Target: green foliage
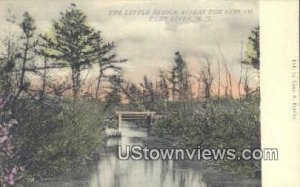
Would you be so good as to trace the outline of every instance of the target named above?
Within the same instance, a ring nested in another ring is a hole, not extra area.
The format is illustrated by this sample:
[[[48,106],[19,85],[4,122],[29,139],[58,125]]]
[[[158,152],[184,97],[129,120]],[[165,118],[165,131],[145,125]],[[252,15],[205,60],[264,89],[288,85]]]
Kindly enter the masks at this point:
[[[260,97],[254,96],[242,100],[224,99],[217,101],[209,101],[197,103],[184,103],[180,102],[169,105],[170,110],[167,116],[157,121],[155,127],[154,131],[161,136],[168,136],[179,137],[185,145],[192,147],[201,146],[201,148],[231,148],[236,150],[260,148],[260,121],[259,98]],[[237,170],[241,171],[245,169],[242,174],[253,174],[258,164],[252,162],[241,162],[224,162],[227,167],[234,166],[233,170]],[[241,167],[241,163],[245,165]]]
[[[3,42],[3,46],[5,51],[0,55],[0,95],[2,95],[10,100],[13,100],[13,102],[10,101],[9,106],[13,113],[15,112],[14,107],[14,102],[16,102],[20,95],[27,91],[30,85],[30,82],[27,75],[30,72],[37,75],[36,67],[32,64],[35,58],[35,49],[36,45],[35,32],[36,29],[34,20],[28,12],[24,12],[22,21],[18,25],[21,30],[21,36],[15,35],[16,34],[6,36]]]
[[[54,22],[53,27],[53,33],[49,35],[42,35],[41,37],[45,42],[41,44],[44,48],[41,52],[43,55],[60,60],[75,68],[81,68],[82,65],[86,65],[90,63],[89,55],[93,54],[91,43],[94,39],[98,39],[97,38],[96,34],[92,28],[87,25],[87,17],[79,10],[73,7],[60,14],[61,15],[59,20]]]
[[[75,103],[66,101],[62,103],[56,103],[48,99],[46,105],[35,100],[32,100],[26,105],[18,116],[18,120],[23,124],[17,128],[18,136],[19,155],[22,165],[24,165],[28,175],[33,177],[40,176],[54,176],[64,171],[72,166],[76,161],[84,159],[90,156],[91,152],[99,145],[103,136],[101,128],[102,115],[102,106],[98,103],[93,103],[90,101],[80,100]]]
[[[26,36],[28,38],[30,38],[34,36],[34,31],[36,30],[35,23],[34,19],[31,16],[28,12],[25,12],[23,15],[23,20],[21,24],[20,25],[21,28],[23,32]]]
[[[174,101],[176,95],[180,101],[190,99],[192,94],[191,95],[190,79],[189,81],[190,75],[187,66],[187,65],[179,51],[175,52],[175,64],[173,68],[172,68],[170,81],[172,85],[172,95]]]
[[[251,30],[251,32],[248,38],[247,49],[246,53],[247,57],[247,59],[244,63],[252,65],[254,68],[259,69],[260,65],[260,30],[259,26]]]
[[[122,73],[122,68],[119,63],[123,63],[127,61],[126,59],[116,60],[117,55],[113,52],[115,48],[115,47],[114,43],[111,43],[105,44],[101,35],[99,31],[96,34],[97,39],[91,43],[95,51],[96,55],[95,63],[99,66],[99,72],[96,89],[95,98],[98,98],[99,94],[99,89],[103,78],[105,78],[110,77],[107,75],[112,73],[110,72],[113,72],[119,75]]]
[[[113,112],[114,107],[118,107],[121,103],[122,100],[121,96],[122,97],[120,93],[121,93],[121,85],[123,82],[123,80],[121,76],[119,75],[111,75],[113,76],[109,76],[108,81],[110,86],[109,88],[110,90],[105,97],[106,104],[104,108],[105,111],[109,109],[111,109]]]
[[[93,41],[96,41],[100,39],[98,34],[91,27],[87,25],[87,18],[82,11],[73,7],[60,14],[60,19],[54,22],[53,27],[53,31],[52,35],[40,35],[43,41],[41,44],[42,49],[38,52],[42,55],[46,57],[51,58],[56,60],[55,64],[57,64],[63,67],[68,66],[71,68],[73,89],[74,97],[76,98],[80,95],[81,82],[80,77],[82,69],[90,66],[95,57],[95,51],[93,47]]]

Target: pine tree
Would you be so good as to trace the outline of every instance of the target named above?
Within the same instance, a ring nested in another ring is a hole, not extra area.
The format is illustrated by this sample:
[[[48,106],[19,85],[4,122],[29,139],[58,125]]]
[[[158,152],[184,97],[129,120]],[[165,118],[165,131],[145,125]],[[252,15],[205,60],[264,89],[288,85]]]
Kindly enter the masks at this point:
[[[177,94],[179,100],[186,100],[190,98],[192,94],[191,95],[190,79],[189,81],[190,77],[186,63],[183,59],[180,53],[179,51],[175,52],[175,65],[172,69],[171,73],[171,77],[170,81],[172,84],[172,89],[173,101],[175,98]]]
[[[81,81],[80,77],[81,71],[91,65],[91,64],[95,58],[95,51],[92,45],[97,38],[98,37],[95,31],[91,27],[87,25],[87,18],[84,13],[74,7],[76,6],[74,4],[71,8],[60,14],[59,20],[54,22],[53,27],[52,33],[50,34],[40,35],[43,41],[42,48],[43,46],[42,54],[47,57],[54,59],[58,61],[57,65],[63,67],[70,67],[71,70],[73,94],[75,99],[80,96]]]
[[[252,65],[254,68],[259,70],[260,68],[260,34],[260,30],[259,26],[251,30],[251,32],[248,38],[247,51],[246,50],[247,60],[243,62],[243,63]]]
[[[120,60],[116,59],[117,55],[112,51],[116,48],[115,47],[114,43],[109,43],[105,44],[101,35],[99,31],[96,34],[96,39],[94,43],[93,41],[93,47],[95,51],[96,55],[95,63],[99,66],[99,76],[98,74],[96,89],[95,98],[99,98],[99,89],[103,78],[107,78],[108,76],[106,72],[110,72],[110,73],[114,72],[118,74],[122,74],[122,69],[119,65],[119,64],[127,61],[126,59],[122,59]]]

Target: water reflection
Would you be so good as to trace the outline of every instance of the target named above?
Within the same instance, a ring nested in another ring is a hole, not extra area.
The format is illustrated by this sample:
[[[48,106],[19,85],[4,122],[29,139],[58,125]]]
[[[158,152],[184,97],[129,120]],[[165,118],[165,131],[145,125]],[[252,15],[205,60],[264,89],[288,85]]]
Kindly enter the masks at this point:
[[[132,124],[124,122],[121,127],[122,137],[108,140],[106,145],[106,149],[101,153],[100,160],[92,166],[90,177],[84,180],[46,183],[41,183],[34,186],[41,187],[80,187],[159,187],[236,187],[256,187],[261,186],[259,180],[248,179],[244,179],[226,174],[208,167],[204,163],[197,161],[181,161],[145,160],[125,160],[119,160],[116,153],[118,144],[124,146],[129,145],[142,145],[142,140],[147,138],[147,130],[136,126]],[[157,140],[157,144],[162,144],[162,141]]]
[[[206,167],[202,164],[196,162],[198,161],[184,161],[142,160],[137,161],[135,160],[126,160],[126,161],[117,159],[115,151],[111,151],[109,154],[102,155],[98,165],[96,171],[92,176],[90,187],[147,187],[210,187],[243,186],[260,186],[258,181],[244,181],[240,179],[230,178],[221,173],[215,173],[216,178],[209,177],[210,183],[205,180],[205,176],[210,176],[213,172],[210,168]],[[121,128],[122,138],[118,139],[112,139],[107,142],[107,147],[115,147],[118,145],[126,146],[127,145],[141,145],[143,142],[138,140],[147,136],[147,132],[145,129],[139,128],[129,123],[123,123]],[[223,176],[221,178],[217,175]],[[116,150],[115,148],[110,150]],[[218,178],[223,180],[218,180]]]

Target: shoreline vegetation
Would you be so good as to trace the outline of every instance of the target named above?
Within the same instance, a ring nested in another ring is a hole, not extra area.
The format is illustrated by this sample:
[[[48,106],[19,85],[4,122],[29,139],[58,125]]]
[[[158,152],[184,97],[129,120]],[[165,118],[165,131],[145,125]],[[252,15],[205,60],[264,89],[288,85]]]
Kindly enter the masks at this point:
[[[189,147],[200,145],[206,148],[234,148],[239,150],[247,148],[251,149],[260,148],[260,94],[259,87],[251,85],[252,78],[247,73],[251,70],[259,72],[259,26],[248,31],[246,57],[239,60],[242,74],[238,78],[234,78],[219,47],[223,61],[220,63],[205,55],[201,60],[204,65],[198,75],[192,75],[183,56],[179,51],[175,52],[173,66],[169,69],[159,69],[160,73],[155,82],[146,76],[138,83],[132,82],[124,78],[122,64],[130,63],[130,59],[118,59],[114,42],[106,42],[100,32],[89,26],[86,15],[72,3],[70,8],[61,13],[59,19],[54,21],[52,26],[47,33],[37,34],[34,18],[28,12],[24,13],[22,20],[18,21],[14,16],[8,18],[8,23],[19,28],[19,32],[12,32],[0,40],[4,43],[0,58],[0,186],[14,186],[18,183],[29,183],[47,178],[55,177],[70,170],[75,171],[80,167],[85,166],[88,161],[97,158],[97,146],[105,144],[105,128],[115,128],[115,124],[109,124],[114,118],[115,110],[154,111],[162,117],[156,120],[150,132],[151,136],[166,138],[175,137],[179,144]],[[261,169],[260,162],[247,161],[227,162],[217,162],[226,170],[242,175],[254,177],[259,175]],[[98,66],[99,71],[95,81],[89,84],[82,79],[82,71]],[[60,72],[69,69],[71,73],[67,80],[53,81],[52,76],[49,71],[53,69]],[[37,77],[41,83],[37,88],[32,85],[32,77]],[[95,86],[94,92],[89,93],[82,90]],[[238,89],[238,94],[233,93],[233,89]],[[237,85],[232,82],[239,79]],[[217,65],[215,70],[212,64]]]
[[[168,115],[156,121],[152,134],[161,137],[174,138],[175,136],[178,144],[190,148],[199,146],[202,148],[231,148],[237,150],[241,150],[246,148],[253,149],[261,147],[260,136],[260,112],[259,107],[260,101],[259,96],[255,95],[241,100],[228,99],[224,98],[219,100],[212,101],[185,103],[178,103],[173,107],[169,107]],[[224,169],[240,175],[255,177],[260,177],[261,167],[260,161],[240,161],[216,160],[218,161],[213,161]]]

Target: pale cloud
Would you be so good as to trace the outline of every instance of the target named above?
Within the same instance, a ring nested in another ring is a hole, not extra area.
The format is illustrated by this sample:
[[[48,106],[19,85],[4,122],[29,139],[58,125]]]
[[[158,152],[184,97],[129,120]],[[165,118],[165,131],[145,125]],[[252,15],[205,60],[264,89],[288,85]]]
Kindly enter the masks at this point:
[[[242,39],[246,43],[247,36],[251,29],[258,25],[258,1],[224,0],[219,0],[157,1],[152,0],[142,1],[104,1],[85,1],[81,0],[77,1],[70,1],[54,0],[50,1],[36,0],[18,0],[12,1],[4,0],[0,0],[0,25],[6,25],[5,18],[8,8],[20,18],[24,11],[28,11],[35,18],[39,32],[45,32],[51,27],[52,21],[59,17],[59,13],[69,7],[71,2],[75,2],[78,8],[82,9],[88,17],[90,25],[102,31],[103,35],[107,41],[114,41],[117,46],[116,50],[120,58],[127,58],[128,62],[124,66],[126,71],[124,75],[133,80],[139,80],[145,75],[152,77],[156,76],[160,68],[167,68],[172,65],[175,51],[181,51],[189,65],[192,72],[197,72],[203,63],[203,56],[208,55],[213,61],[220,58],[218,50],[218,45],[220,45],[229,66],[233,73],[238,76],[239,70],[239,64],[238,60],[240,56],[241,46]],[[154,21],[149,21],[147,16],[111,16],[108,14],[109,10],[121,10],[132,9],[130,10],[155,9],[165,10],[176,9],[180,10],[193,9],[253,9],[253,15],[223,16],[214,16],[211,22],[201,22],[169,23]],[[2,30],[1,35],[6,35]]]

